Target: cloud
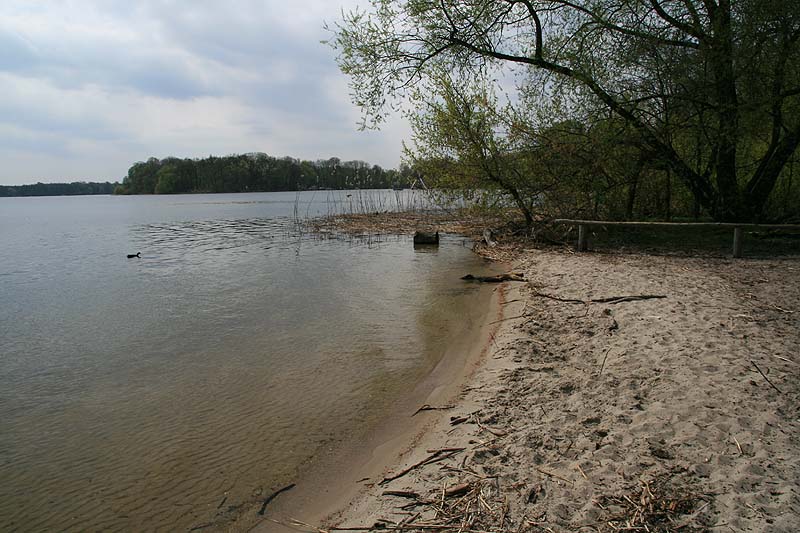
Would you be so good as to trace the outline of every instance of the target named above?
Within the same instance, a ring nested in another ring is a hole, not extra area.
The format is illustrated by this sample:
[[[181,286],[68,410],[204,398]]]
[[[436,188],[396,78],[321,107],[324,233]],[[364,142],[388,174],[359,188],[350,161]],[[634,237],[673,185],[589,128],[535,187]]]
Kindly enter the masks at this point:
[[[256,151],[307,158],[364,159],[387,167],[399,164],[400,140],[408,131],[401,122],[389,125],[383,132],[357,132],[358,112],[349,102],[346,80],[336,67],[332,51],[318,41],[327,38],[322,22],[338,19],[341,5],[323,0],[300,2],[242,0],[234,3],[199,1],[189,3],[158,0],[135,2],[17,2],[8,0],[0,5],[0,82],[0,153],[5,161],[0,183],[20,183],[36,179],[115,179],[124,175],[132,162],[154,156],[200,157],[215,154]],[[360,2],[350,1],[346,9]]]

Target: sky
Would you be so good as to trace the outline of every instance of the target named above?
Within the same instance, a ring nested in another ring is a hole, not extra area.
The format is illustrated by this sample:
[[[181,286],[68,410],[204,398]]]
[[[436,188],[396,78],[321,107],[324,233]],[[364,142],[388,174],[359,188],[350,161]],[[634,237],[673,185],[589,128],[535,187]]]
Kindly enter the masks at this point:
[[[331,36],[322,26],[340,19],[341,12],[366,3],[359,0],[287,0],[185,1],[151,0],[62,1],[4,0],[0,3],[0,185],[42,182],[122,180],[132,163],[152,157],[200,157],[255,152],[306,159],[358,159],[389,168],[399,165],[402,140],[411,134],[403,118],[395,117],[379,131],[358,131],[359,109],[350,102],[347,78],[337,70],[334,50],[319,42]]]

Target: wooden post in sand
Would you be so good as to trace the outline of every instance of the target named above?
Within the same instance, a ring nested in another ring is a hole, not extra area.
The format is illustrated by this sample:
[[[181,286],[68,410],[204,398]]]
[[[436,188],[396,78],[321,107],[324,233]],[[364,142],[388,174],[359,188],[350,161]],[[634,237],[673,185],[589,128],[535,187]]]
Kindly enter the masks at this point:
[[[738,226],[734,228],[733,239],[733,257],[738,258],[742,257],[742,228]]]
[[[587,251],[588,247],[587,238],[587,226],[581,223],[578,227],[578,237],[577,252],[583,252]]]

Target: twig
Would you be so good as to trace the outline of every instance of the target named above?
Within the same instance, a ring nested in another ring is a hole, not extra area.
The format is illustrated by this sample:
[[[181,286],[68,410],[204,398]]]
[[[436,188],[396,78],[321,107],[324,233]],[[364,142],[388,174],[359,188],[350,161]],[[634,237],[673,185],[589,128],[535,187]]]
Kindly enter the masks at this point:
[[[447,405],[439,407],[435,407],[428,404],[424,404],[419,408],[411,415],[412,417],[419,413],[423,411],[436,410],[446,410],[455,408],[451,405]]]
[[[463,451],[467,448],[461,447],[445,447],[447,448],[431,449],[425,450],[430,454],[437,454]]]
[[[551,299],[557,301],[568,303],[587,304],[587,302],[583,300],[577,299],[573,299],[563,298],[536,291],[535,290],[532,294],[535,296]]]
[[[608,356],[612,348],[609,348],[606,352],[603,359],[600,370],[598,375],[601,376]]]
[[[603,303],[611,305],[626,302],[653,299],[661,299],[668,297],[665,295],[647,295],[649,294],[637,295],[615,296],[610,297],[598,298],[586,300],[569,298],[563,298],[538,291],[531,285],[534,290],[532,294],[535,296],[551,299],[557,301],[568,303],[584,304],[597,303]]]
[[[477,473],[471,470],[464,468],[459,468],[447,466],[442,467],[443,470],[457,472],[473,476],[483,480],[496,478],[498,476],[484,476]]]
[[[767,382],[770,385],[778,392],[781,394],[783,394],[781,390],[774,384],[758,366],[755,362],[756,361],[751,360],[751,363]]]
[[[614,304],[631,301],[636,301],[652,299],[662,299],[668,297],[665,295],[632,295],[630,296],[619,296],[603,298],[594,299],[588,300],[592,303],[605,303],[613,305]]]
[[[386,477],[377,484],[381,485],[386,484],[407,474],[413,470],[424,465],[441,461],[450,457],[463,450],[463,448],[447,452],[441,450],[437,450],[425,459],[414,464],[400,471],[399,473]]]
[[[557,479],[567,482],[574,486],[574,481],[570,480],[549,472],[543,470],[537,467],[535,470],[544,475]]]
[[[744,455],[744,453],[741,446],[739,442],[734,435],[732,437],[741,455]]]
[[[406,498],[417,499],[419,498],[419,493],[412,491],[402,491],[388,490],[382,492],[380,496],[393,496]]]
[[[506,281],[512,281],[525,282],[526,280],[524,277],[517,273],[512,272],[493,276],[476,276],[469,274],[461,277],[462,280],[475,281],[487,283],[498,283]]]

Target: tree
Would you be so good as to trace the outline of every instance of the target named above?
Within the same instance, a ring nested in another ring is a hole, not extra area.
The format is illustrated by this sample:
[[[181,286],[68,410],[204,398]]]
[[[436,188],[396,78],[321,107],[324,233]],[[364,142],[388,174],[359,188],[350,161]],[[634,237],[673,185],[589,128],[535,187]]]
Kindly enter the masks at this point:
[[[462,85],[456,84],[446,72],[439,72],[428,86],[413,95],[416,112],[408,113],[414,136],[414,149],[407,149],[406,153],[429,179],[427,184],[445,188],[461,188],[471,192],[479,189],[499,190],[511,197],[513,203],[523,216],[527,227],[534,223],[533,207],[541,192],[540,184],[526,172],[523,155],[516,150],[498,111],[498,104],[490,88],[479,82]]]
[[[145,162],[137,162],[129,169],[128,174],[123,180],[123,187],[128,194],[152,194],[156,186],[158,179],[156,175],[159,170],[161,165],[160,161],[156,158],[151,157]]]
[[[800,61],[798,57],[800,10],[781,0],[654,0],[373,0],[371,12],[352,11],[334,29],[333,46],[339,51],[339,67],[350,76],[354,100],[364,111],[364,127],[378,126],[397,97],[403,97],[432,72],[447,68],[468,78],[501,64],[530,70],[529,81],[553,91],[569,92],[588,110],[612,113],[636,131],[641,150],[658,160],[653,163],[677,176],[706,210],[720,220],[761,219],[763,209],[784,168],[800,144]]]

